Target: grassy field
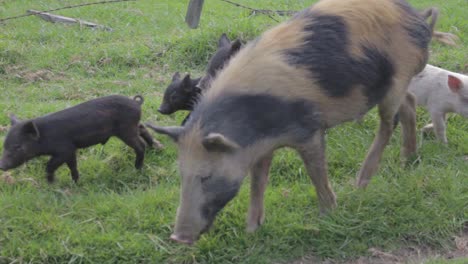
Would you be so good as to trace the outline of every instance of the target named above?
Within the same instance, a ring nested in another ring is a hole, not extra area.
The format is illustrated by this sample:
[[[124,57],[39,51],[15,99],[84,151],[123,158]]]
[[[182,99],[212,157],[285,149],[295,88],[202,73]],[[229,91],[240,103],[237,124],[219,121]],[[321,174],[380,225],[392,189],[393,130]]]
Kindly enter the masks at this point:
[[[368,114],[362,124],[350,123],[331,129],[327,136],[327,154],[331,181],[338,198],[338,208],[328,216],[319,217],[315,192],[299,158],[292,150],[277,151],[271,171],[271,178],[266,195],[266,222],[256,233],[248,234],[244,231],[248,201],[249,179],[245,181],[239,194],[220,214],[213,229],[192,247],[178,245],[169,241],[178,203],[179,185],[176,146],[164,137],[157,136],[167,147],[162,151],[147,150],[144,169],[140,173],[133,168],[134,152],[118,140],[112,138],[107,144],[80,150],[78,163],[81,177],[79,184],[73,183],[65,165],[57,171],[57,183],[47,185],[44,172],[46,157],[38,158],[15,170],[2,174],[0,185],[0,263],[266,263],[295,261],[305,255],[337,261],[351,260],[368,254],[371,247],[388,253],[403,248],[429,248],[435,253],[455,249],[454,238],[468,228],[468,120],[453,114],[448,120],[448,146],[441,145],[433,138],[418,138],[418,156],[411,165],[401,166],[399,157],[400,133],[399,127],[385,152],[379,171],[365,191],[353,186],[356,174],[372,141],[378,122],[375,110]],[[0,149],[9,123],[8,114],[15,113],[21,118],[32,118],[100,96],[112,94],[134,95],[141,94],[145,97],[143,120],[165,125],[179,124],[187,113],[163,116],[156,113],[163,93],[174,71],[189,72],[194,76],[201,75],[221,33],[226,32],[232,38],[252,39],[267,28],[278,23],[267,16],[250,16],[249,12],[216,0],[206,2],[200,28],[192,31],[183,23],[187,1],[159,0],[139,0],[135,2],[91,6],[60,11],[56,14],[79,18],[113,27],[113,32],[49,23],[33,17],[12,20],[0,25]],[[432,42],[430,63],[458,72],[468,72],[468,2],[464,0],[411,0],[416,7],[439,6],[441,15],[436,29],[457,34],[462,39],[456,49]],[[0,0],[0,18],[23,14],[28,9],[45,10],[86,1],[80,0]],[[300,9],[314,2],[310,0],[238,0],[239,3],[263,9]],[[418,128],[430,121],[428,114],[420,108],[418,115]],[[450,261],[429,256],[429,263],[445,263]],[[467,263],[467,257],[452,263]]]

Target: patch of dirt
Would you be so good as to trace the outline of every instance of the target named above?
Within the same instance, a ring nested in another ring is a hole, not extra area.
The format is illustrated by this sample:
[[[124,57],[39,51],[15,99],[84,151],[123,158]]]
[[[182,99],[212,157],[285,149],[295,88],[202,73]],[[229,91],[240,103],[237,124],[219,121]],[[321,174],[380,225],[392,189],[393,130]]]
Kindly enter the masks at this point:
[[[58,80],[63,80],[67,77],[63,72],[56,73],[46,69],[35,70],[31,70],[19,65],[13,65],[5,67],[5,74],[9,76],[13,76],[25,82],[51,81]]]
[[[16,180],[13,178],[9,172],[6,172],[2,174],[0,178],[1,178],[1,181],[8,185],[12,185],[15,184]]]
[[[31,184],[31,185],[35,187],[39,187],[39,184],[35,179],[26,177],[20,178],[15,178],[9,173],[11,172],[4,172],[4,173],[0,175],[0,184],[13,185],[18,184],[22,182],[26,182]]]
[[[7,132],[9,128],[9,126],[0,125],[0,133],[3,132]]]
[[[306,256],[298,260],[286,263],[284,264],[397,264],[410,263],[408,264],[424,263],[429,260],[434,259],[441,259],[448,260],[464,258],[468,258],[468,228],[465,228],[464,232],[459,236],[455,236],[453,241],[455,248],[449,251],[441,252],[425,247],[409,247],[403,248],[390,252],[385,252],[376,248],[369,248],[368,253],[369,251],[370,256],[365,256],[350,260],[334,260],[328,259],[324,260],[313,256]]]
[[[143,78],[148,79],[152,79],[154,80],[156,84],[162,84],[166,85],[170,82],[171,78],[172,75],[168,76],[166,73],[169,66],[166,64],[161,67],[162,66],[155,66],[151,68],[148,68],[146,73],[143,76]]]
[[[130,87],[131,85],[131,83],[127,81],[118,80],[110,82],[115,85],[122,86]]]

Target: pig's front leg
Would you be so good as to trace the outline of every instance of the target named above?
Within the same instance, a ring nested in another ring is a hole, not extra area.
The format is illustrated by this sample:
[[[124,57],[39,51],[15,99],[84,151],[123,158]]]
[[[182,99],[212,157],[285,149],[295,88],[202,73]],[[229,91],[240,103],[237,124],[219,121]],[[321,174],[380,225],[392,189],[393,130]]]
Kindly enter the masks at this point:
[[[272,158],[272,152],[266,156],[258,161],[253,167],[251,171],[251,197],[250,204],[247,221],[247,232],[253,232],[263,223],[264,219],[264,193],[268,182],[269,174],[269,169],[271,164]]]
[[[55,177],[54,173],[57,169],[59,167],[66,162],[66,160],[63,156],[59,155],[55,155],[51,157],[51,158],[48,162],[46,167],[47,179],[49,183],[53,183],[55,179]]]
[[[77,169],[77,167],[76,152],[72,153],[66,162],[71,172],[71,175],[74,182],[77,183],[77,182],[79,178],[79,173]]]
[[[433,129],[438,140],[439,140],[445,144],[447,144],[446,129],[445,116],[446,115],[440,112],[433,112],[432,114],[431,112],[431,117],[432,121]],[[426,132],[428,126],[425,127],[425,128]]]

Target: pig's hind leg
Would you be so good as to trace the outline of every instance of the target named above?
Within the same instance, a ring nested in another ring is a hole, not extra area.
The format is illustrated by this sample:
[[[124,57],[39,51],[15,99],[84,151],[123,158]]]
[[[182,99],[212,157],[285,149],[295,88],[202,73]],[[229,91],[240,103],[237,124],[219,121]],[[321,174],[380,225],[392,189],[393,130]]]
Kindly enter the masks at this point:
[[[402,127],[402,134],[403,142],[401,150],[402,157],[406,159],[412,155],[416,153],[416,101],[414,97],[411,93],[407,93],[406,97],[399,109],[399,117]]]
[[[137,169],[141,169],[143,165],[145,147],[144,143],[140,137],[139,132],[138,125],[136,125],[132,130],[128,127],[122,131],[116,136],[119,138],[126,144],[132,148],[133,148],[136,154],[135,167]]]
[[[139,134],[142,139],[146,142],[146,145],[150,147],[154,147],[156,149],[161,149],[164,147],[162,143],[161,143],[157,140],[153,138],[149,132],[143,124],[139,124],[138,126],[139,130]]]
[[[378,132],[367,154],[367,156],[358,174],[357,183],[357,187],[366,187],[368,184],[371,178],[376,172],[384,150],[390,139],[393,133],[394,127],[394,118],[397,113],[400,114],[403,130],[404,137],[404,144],[408,144],[406,151],[411,152],[412,147],[408,146],[413,139],[411,133],[412,128],[409,127],[412,123],[410,115],[410,108],[409,104],[407,109],[403,105],[409,103],[408,101],[406,90],[401,87],[407,87],[407,83],[401,81],[392,87],[384,99],[378,106],[380,120],[380,124]]]
[[[320,213],[322,214],[326,213],[335,207],[336,207],[336,197],[329,183],[327,172],[327,166],[325,154],[325,144],[324,131],[317,131],[309,140],[298,147],[298,151],[303,160],[308,173],[315,187],[319,203]]]

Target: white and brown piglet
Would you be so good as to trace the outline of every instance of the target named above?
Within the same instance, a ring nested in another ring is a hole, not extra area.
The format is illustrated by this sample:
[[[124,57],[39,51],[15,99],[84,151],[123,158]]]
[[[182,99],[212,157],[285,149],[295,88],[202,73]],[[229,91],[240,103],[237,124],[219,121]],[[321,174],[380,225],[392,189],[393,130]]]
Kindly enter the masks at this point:
[[[446,130],[446,113],[457,113],[468,118],[468,76],[456,73],[431,65],[427,65],[424,70],[413,78],[409,87],[409,91],[415,96],[417,105],[423,106],[430,112],[432,123],[424,127],[424,131],[434,130],[437,139],[446,144],[447,143]]]
[[[246,174],[251,173],[251,199],[247,222],[247,231],[255,231],[264,220],[263,198],[273,153],[277,148],[288,147],[296,149],[300,155],[315,187],[321,212],[326,212],[336,206],[336,198],[328,180],[325,153],[325,130],[347,121],[352,121],[378,105],[381,122],[379,131],[358,175],[357,185],[365,187],[377,169],[382,153],[392,134],[394,117],[398,112],[403,128],[403,154],[407,156],[416,152],[415,115],[414,98],[407,94],[407,87],[412,77],[423,69],[428,57],[428,45],[430,41],[437,12],[430,9],[432,21],[430,25],[405,0],[323,0],[301,12],[289,20],[267,31],[241,49],[217,75],[194,109],[185,127],[151,127],[157,132],[169,135],[177,142],[181,180],[180,203],[177,211],[176,224],[171,239],[184,243],[192,243],[210,227],[219,211],[236,195]]]

